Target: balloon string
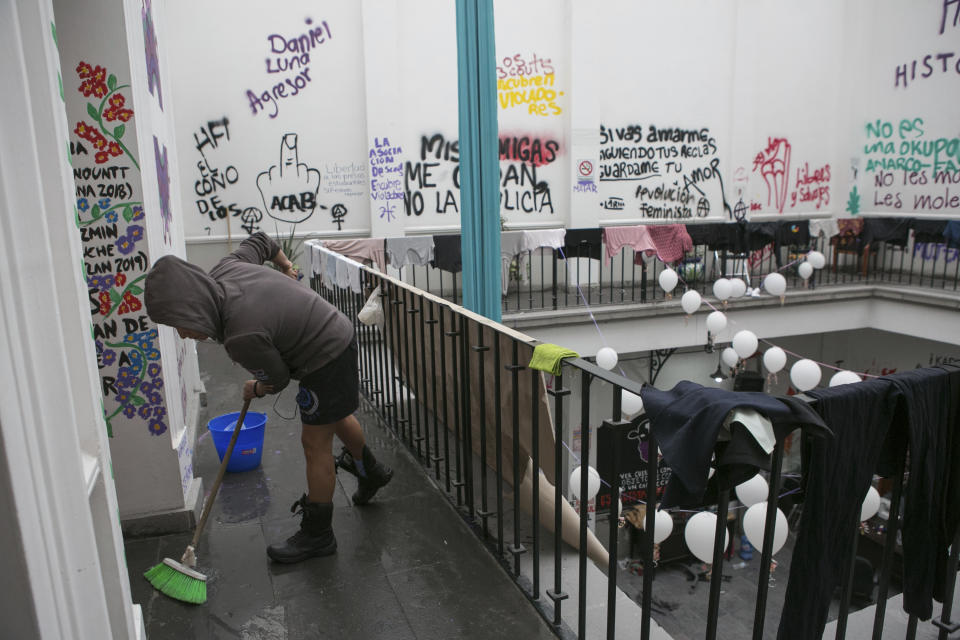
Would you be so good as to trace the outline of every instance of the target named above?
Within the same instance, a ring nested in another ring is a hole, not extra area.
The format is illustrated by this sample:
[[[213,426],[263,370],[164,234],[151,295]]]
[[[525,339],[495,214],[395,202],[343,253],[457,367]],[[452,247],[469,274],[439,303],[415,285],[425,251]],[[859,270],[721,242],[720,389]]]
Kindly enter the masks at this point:
[[[845,371],[846,369],[815,360],[780,347],[785,352],[799,359],[809,359],[820,366],[837,371]],[[713,311],[718,311],[720,310],[705,298],[701,298],[703,304],[704,304]],[[870,378],[877,378],[882,377],[877,375],[864,372],[854,372],[858,375]],[[767,340],[762,338],[758,340],[772,347],[779,346]],[[727,317],[729,325],[739,326],[739,323]],[[678,275],[678,279],[686,286],[690,289],[690,285]],[[789,263],[794,264],[800,260]]]

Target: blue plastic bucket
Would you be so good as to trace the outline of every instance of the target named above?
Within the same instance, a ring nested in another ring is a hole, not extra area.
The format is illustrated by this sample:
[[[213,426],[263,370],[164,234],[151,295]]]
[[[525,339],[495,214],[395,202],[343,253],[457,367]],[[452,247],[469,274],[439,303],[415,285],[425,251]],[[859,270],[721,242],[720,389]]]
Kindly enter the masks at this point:
[[[230,472],[240,472],[253,469],[260,465],[262,456],[265,428],[267,417],[265,413],[248,411],[226,470]],[[225,455],[238,419],[240,412],[233,412],[213,418],[207,424],[221,463]]]

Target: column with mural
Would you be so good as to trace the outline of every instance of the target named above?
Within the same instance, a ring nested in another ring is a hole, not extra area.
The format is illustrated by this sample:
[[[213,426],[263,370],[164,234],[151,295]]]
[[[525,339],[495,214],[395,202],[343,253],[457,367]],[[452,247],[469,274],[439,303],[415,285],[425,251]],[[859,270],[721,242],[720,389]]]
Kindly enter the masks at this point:
[[[78,5],[65,0],[55,2],[67,119],[71,128],[70,150],[76,193],[77,227],[83,243],[84,270],[88,290],[106,426],[109,435],[121,517],[127,527],[186,528],[189,518],[157,519],[158,514],[184,514],[194,508],[201,486],[191,471],[199,381],[194,345],[180,340],[172,330],[152,324],[143,305],[144,281],[152,260],[169,253],[184,255],[183,233],[169,203],[179,190],[169,171],[175,160],[165,83],[159,47],[157,8],[148,0],[99,0]]]

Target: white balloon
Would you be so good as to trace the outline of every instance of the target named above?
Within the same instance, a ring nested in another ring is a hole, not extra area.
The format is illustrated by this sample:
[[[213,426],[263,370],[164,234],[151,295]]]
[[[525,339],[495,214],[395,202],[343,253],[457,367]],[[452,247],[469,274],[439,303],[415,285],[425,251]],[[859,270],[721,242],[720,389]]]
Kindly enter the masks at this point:
[[[873,517],[878,511],[880,504],[880,495],[872,485],[868,490],[861,507],[860,521],[866,521]]]
[[[621,406],[622,414],[629,419],[633,417],[641,411],[643,410],[643,402],[641,397],[628,391],[623,390],[621,394]]]
[[[735,278],[730,280],[731,286],[731,298],[737,298],[742,297],[747,292],[747,286],[743,279]]]
[[[598,366],[606,370],[612,370],[618,361],[618,355],[616,351],[609,347],[604,347],[599,349],[596,356],[596,362]]]
[[[767,292],[775,296],[781,296],[785,294],[787,284],[786,280],[782,274],[775,272],[768,274],[763,281],[763,285]]]
[[[760,502],[748,508],[743,519],[743,529],[750,543],[757,549],[762,550],[764,539],[764,529],[766,518],[767,502]],[[773,538],[772,553],[775,553],[781,549],[786,541],[788,532],[788,526],[786,517],[779,507],[776,511]]]
[[[683,294],[681,301],[681,306],[687,314],[692,314],[698,310],[701,304],[701,295],[696,291],[690,290]]]
[[[597,471],[592,467],[588,467],[588,493],[587,500],[591,499],[595,497],[599,491],[601,483],[600,477]],[[570,480],[570,489],[572,496],[576,499],[580,499],[581,477],[581,466],[577,466],[571,473]]]
[[[826,263],[825,256],[821,252],[817,251],[810,251],[806,257],[806,261],[810,263],[812,267],[816,269],[820,269],[824,267]]]
[[[861,377],[857,374],[848,370],[838,372],[832,376],[829,382],[829,386],[832,387],[845,384],[857,383],[862,381]]]
[[[783,369],[787,361],[786,353],[780,348],[775,346],[769,348],[764,352],[763,359],[763,363],[769,372],[776,373]]]
[[[807,280],[813,273],[814,268],[810,262],[805,261],[799,265],[798,269],[798,273],[802,279]]]
[[[765,479],[758,473],[748,480],[740,484],[735,487],[735,492],[739,501],[749,507],[767,500],[769,491],[768,485]]]
[[[658,509],[655,513],[654,536],[653,534],[654,543],[658,544],[668,538],[672,532],[673,528],[673,520],[668,512]],[[642,522],[644,530],[646,525],[645,517]]]
[[[684,533],[685,541],[692,554],[705,563],[713,563],[713,558],[715,531],[717,520],[717,515],[711,512],[701,512],[692,516],[687,522]],[[725,539],[724,550],[729,544],[729,530],[725,528]]]
[[[806,391],[815,388],[820,381],[822,373],[818,364],[810,359],[801,359],[792,366],[790,373],[790,379],[796,389],[800,391]]]
[[[748,330],[741,330],[735,334],[732,341],[732,345],[739,357],[745,359],[751,356],[757,351],[758,343],[757,336],[752,332]]]
[[[678,282],[678,275],[672,268],[667,268],[660,273],[658,277],[659,284],[666,293],[670,293],[676,286]]]
[[[721,353],[721,361],[729,367],[735,367],[739,361],[739,357],[736,351],[731,347],[726,347]]]
[[[713,283],[713,290],[714,296],[719,300],[723,301],[728,299],[731,295],[733,286],[729,280],[725,278],[720,278]]]
[[[706,325],[709,332],[715,335],[724,329],[727,325],[727,317],[722,311],[713,311],[707,316]]]

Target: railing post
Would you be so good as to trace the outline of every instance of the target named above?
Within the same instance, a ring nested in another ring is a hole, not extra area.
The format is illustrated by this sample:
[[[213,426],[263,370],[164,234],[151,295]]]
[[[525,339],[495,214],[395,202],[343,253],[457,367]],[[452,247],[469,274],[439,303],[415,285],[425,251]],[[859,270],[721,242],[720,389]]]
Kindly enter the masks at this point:
[[[520,418],[519,407],[519,371],[525,368],[518,361],[518,343],[516,339],[512,339],[512,363],[506,367],[511,373],[511,377],[513,408],[512,432],[513,442],[513,491],[514,495],[513,506],[513,543],[509,550],[514,559],[514,576],[520,576],[520,555],[527,551],[520,541],[520,471],[519,424]],[[538,504],[533,507],[538,509]]]
[[[598,429],[598,443],[602,432],[611,445],[609,465],[610,475],[608,482],[610,486],[610,501],[608,519],[609,530],[608,543],[607,626],[607,640],[615,640],[616,632],[616,609],[617,587],[620,490],[620,476],[619,472],[620,462],[618,434],[631,423],[613,418],[603,422]],[[613,385],[613,416],[621,415],[621,387]],[[598,468],[600,452],[598,448]],[[599,505],[596,513],[599,515]]]
[[[882,558],[880,579],[878,588],[877,603],[872,636],[873,640],[882,640],[886,603],[894,552],[897,542],[896,540],[900,525],[900,508],[903,486],[903,477],[906,470],[906,463],[907,453],[905,449],[897,466],[898,471],[894,483],[886,534],[886,539]]]
[[[719,613],[719,601],[723,575],[723,557],[726,551],[727,523],[730,492],[728,488],[718,491],[717,518],[715,532],[708,607],[706,639],[711,640],[716,640],[717,625]],[[647,454],[652,457],[653,453]]]
[[[472,408],[470,388],[470,347],[469,342],[470,328],[467,317],[460,315],[461,373],[461,388],[462,440],[464,472],[462,477],[466,499],[466,504],[470,517],[474,516],[475,506],[472,445]]]
[[[539,491],[539,394],[540,372],[535,369],[530,369],[531,377],[531,396],[532,400],[531,421],[531,465],[532,489],[533,563],[532,567],[533,575],[533,597],[536,601],[540,596],[540,586],[539,582],[540,570],[539,562],[540,556]]]
[[[488,523],[488,518],[495,513],[488,509],[487,466],[487,449],[486,390],[485,365],[486,354],[491,348],[484,345],[484,331],[482,326],[478,325],[477,344],[471,348],[477,353],[479,396],[480,400],[479,407],[479,413],[480,431],[479,435],[480,457],[480,472],[481,504],[476,513],[481,517],[484,538],[489,538]]]
[[[418,454],[421,439],[424,443],[425,449],[425,463],[428,469],[431,463],[429,418],[427,392],[426,334],[427,320],[424,311],[425,297],[421,294],[419,298],[418,317],[420,321],[421,384],[419,388],[418,397],[422,410],[423,420],[423,433],[419,434],[419,419],[418,423]],[[433,346],[431,342],[431,356]]]
[[[655,564],[654,560],[655,550],[654,534],[656,525],[656,511],[658,498],[657,494],[659,467],[659,449],[657,440],[652,431],[652,424],[647,419],[646,423],[647,459],[647,481],[645,491],[646,504],[645,527],[647,533],[644,568],[641,620],[641,640],[649,640],[650,635],[652,608],[652,594],[655,571]]]
[[[554,397],[555,443],[555,472],[556,478],[554,496],[554,587],[546,592],[548,597],[553,601],[554,609],[553,626],[558,626],[562,623],[561,612],[561,603],[570,596],[562,590],[561,580],[562,566],[561,560],[562,544],[562,515],[559,506],[564,498],[562,492],[562,480],[563,410],[563,398],[570,394],[570,390],[563,388],[563,374],[554,377],[552,390],[547,391]]]
[[[434,454],[429,457],[434,466],[435,480],[440,481],[440,467],[439,462],[444,459],[439,454],[439,419],[437,387],[437,376],[438,368],[436,359],[437,349],[435,326],[439,321],[435,317],[435,307],[442,316],[442,308],[431,302],[429,306],[430,311],[429,318],[426,322],[430,328],[430,349],[431,393],[433,409]],[[445,364],[441,362],[440,372],[445,370]],[[427,448],[429,456],[429,442]],[[442,341],[442,328],[441,330],[441,343]],[[443,428],[446,430],[446,423]]]
[[[449,334],[445,331],[444,312],[445,306],[440,306],[439,312],[440,364],[440,369],[443,373],[441,380],[441,393],[442,421],[444,426],[443,439],[443,454],[442,459],[444,464],[445,480],[445,489],[448,493],[451,491],[449,449],[449,427],[447,405],[448,388],[447,387],[447,372],[451,370],[447,368],[446,353],[446,339]]]
[[[586,630],[586,579],[588,511],[588,496],[590,429],[590,388],[593,376],[586,371],[582,371],[581,388],[581,420],[580,424],[581,434],[580,476],[581,484],[579,495],[580,506],[578,572],[578,638],[582,640],[585,636]]]
[[[777,521],[777,514],[784,446],[783,439],[776,441],[773,453],[764,531],[764,536],[762,548],[760,572],[753,633],[754,640],[762,640],[769,583],[770,566],[772,559],[775,528]]]
[[[494,332],[494,387],[496,412],[495,417],[495,448],[497,453],[496,458],[496,503],[498,536],[497,541],[499,558],[504,556],[504,523],[502,450],[502,410],[503,412],[501,377],[501,351],[500,332]]]
[[[459,365],[457,337],[462,334],[457,328],[457,315],[451,308],[451,330],[446,333],[451,340],[451,354],[452,364],[450,369],[453,375],[453,410],[454,428],[455,478],[453,485],[456,489],[458,507],[463,505],[463,463],[461,453],[461,412],[462,378]]]

